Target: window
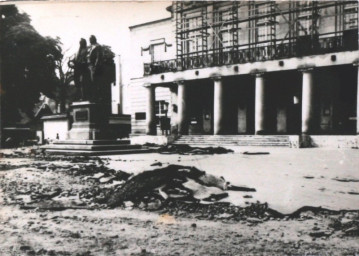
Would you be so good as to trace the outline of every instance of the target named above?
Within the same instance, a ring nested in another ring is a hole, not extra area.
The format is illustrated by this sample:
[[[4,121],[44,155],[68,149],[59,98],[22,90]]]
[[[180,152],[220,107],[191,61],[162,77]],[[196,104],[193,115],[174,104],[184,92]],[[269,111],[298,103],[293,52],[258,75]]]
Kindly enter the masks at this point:
[[[264,42],[269,41],[275,38],[275,32],[274,28],[275,24],[275,18],[272,16],[265,16],[269,14],[270,14],[274,11],[273,8],[273,3],[269,2],[270,3],[266,3],[256,4],[255,8],[256,12],[256,15],[259,17],[256,22],[256,42]]]
[[[193,53],[202,51],[202,39],[200,34],[199,33],[189,32],[188,34],[187,47],[188,50],[186,51],[189,53]]]
[[[231,33],[229,29],[221,32],[222,46],[224,48],[231,47],[233,44],[233,38]]]
[[[160,118],[163,117],[167,117],[168,111],[168,109],[169,103],[163,100],[159,101],[156,101],[155,106],[155,110],[156,120],[157,124],[160,124]]]
[[[222,10],[218,11],[217,20],[217,22],[221,24],[219,28],[220,28],[219,33],[218,43],[220,48],[229,48],[233,46],[233,25],[228,22],[232,20],[231,13],[232,15],[231,10],[225,9],[227,10]]]
[[[186,34],[186,38],[183,43],[184,52],[188,53],[192,53],[201,52],[203,43],[202,42],[202,35],[200,31],[201,28],[203,24],[202,23],[202,18],[201,16],[197,16],[195,17],[191,17],[185,18],[184,24],[183,25],[185,29],[190,31]],[[194,15],[198,15],[198,12],[197,14]]]
[[[356,2],[351,2],[344,5],[344,30],[354,29],[358,27],[358,3]]]
[[[135,120],[146,120],[146,113],[144,112],[136,112],[135,115]]]
[[[313,9],[309,7],[313,7],[314,4],[313,1],[299,1],[297,4],[298,8],[300,9],[298,13],[298,18],[299,22],[298,27],[298,36],[304,36],[309,35],[311,34],[311,30],[315,29],[313,26],[314,19],[313,14]]]

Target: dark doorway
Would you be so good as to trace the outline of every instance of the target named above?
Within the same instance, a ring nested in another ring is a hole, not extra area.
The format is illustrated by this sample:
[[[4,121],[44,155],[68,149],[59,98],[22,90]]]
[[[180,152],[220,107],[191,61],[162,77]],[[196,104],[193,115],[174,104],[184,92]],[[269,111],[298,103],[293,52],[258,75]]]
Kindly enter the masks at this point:
[[[270,73],[265,76],[266,85],[266,104],[267,114],[266,112],[267,130],[267,134],[299,134],[301,130],[301,90],[302,84],[301,79],[301,73],[296,70],[291,71],[283,71]]]
[[[228,134],[254,134],[254,122],[255,90],[254,77],[251,75],[242,75],[240,76],[235,76],[227,78],[225,82],[226,88],[226,113],[227,113],[226,117],[228,130]]]
[[[356,113],[357,91],[357,68],[350,65],[344,65],[340,66],[336,66],[325,68],[321,68],[316,71],[316,81],[317,87],[316,102],[317,100],[316,109],[317,125],[318,129],[316,133],[321,134],[355,135],[356,131]]]
[[[213,81],[208,79],[209,80],[200,80],[189,82],[188,87],[188,98],[189,122],[189,134],[213,134]]]

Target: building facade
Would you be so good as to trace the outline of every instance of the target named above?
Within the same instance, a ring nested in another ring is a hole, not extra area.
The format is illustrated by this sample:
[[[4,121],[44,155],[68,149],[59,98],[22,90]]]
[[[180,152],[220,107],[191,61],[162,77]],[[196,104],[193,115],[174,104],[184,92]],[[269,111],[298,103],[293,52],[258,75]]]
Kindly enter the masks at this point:
[[[171,18],[131,27],[134,45],[134,54],[143,55],[138,60],[140,73],[131,80],[132,94],[132,125],[133,133],[156,135],[163,116],[170,118],[171,131],[180,135],[195,134],[234,135],[238,134],[341,135],[359,135],[358,48],[358,1],[267,1],[191,2],[180,1],[173,3],[168,9],[171,13]]]

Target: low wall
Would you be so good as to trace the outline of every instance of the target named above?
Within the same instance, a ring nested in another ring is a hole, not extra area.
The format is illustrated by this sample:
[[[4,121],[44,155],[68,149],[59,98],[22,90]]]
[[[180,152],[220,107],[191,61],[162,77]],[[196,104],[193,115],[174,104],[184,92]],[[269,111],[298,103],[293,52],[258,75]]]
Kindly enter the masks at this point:
[[[54,140],[58,139],[62,140],[67,139],[67,134],[70,128],[70,124],[68,116],[65,114],[58,114],[60,115],[55,115],[45,116],[40,119],[43,121],[43,135],[45,140]]]
[[[147,143],[149,143],[159,145],[166,145],[173,142],[175,139],[175,137],[173,136],[162,136],[140,135],[130,135],[131,143],[132,144],[143,145]]]

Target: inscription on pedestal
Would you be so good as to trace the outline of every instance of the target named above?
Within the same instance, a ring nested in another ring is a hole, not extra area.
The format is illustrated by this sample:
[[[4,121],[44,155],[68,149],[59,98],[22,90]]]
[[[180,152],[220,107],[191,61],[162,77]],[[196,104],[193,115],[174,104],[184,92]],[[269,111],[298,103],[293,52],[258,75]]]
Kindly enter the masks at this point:
[[[88,111],[86,110],[82,110],[84,111],[76,111],[75,114],[75,121],[87,121],[89,119],[88,116]]]

